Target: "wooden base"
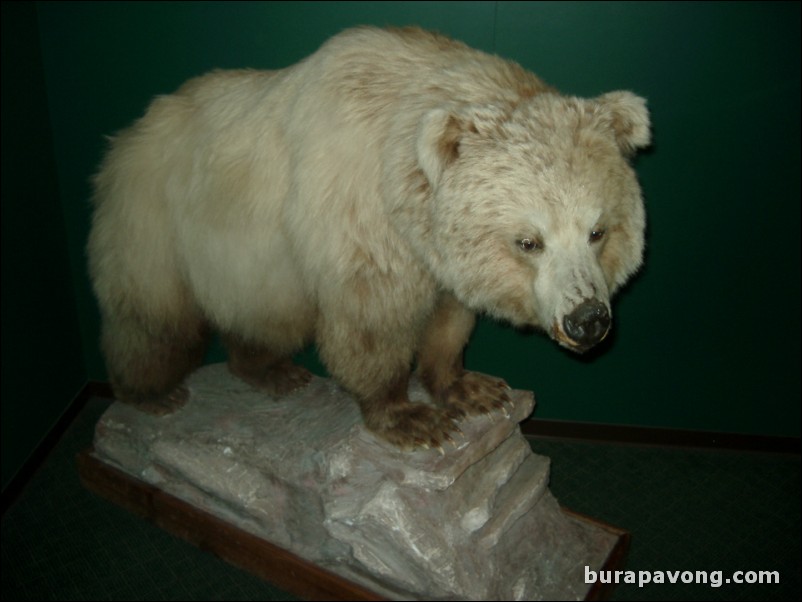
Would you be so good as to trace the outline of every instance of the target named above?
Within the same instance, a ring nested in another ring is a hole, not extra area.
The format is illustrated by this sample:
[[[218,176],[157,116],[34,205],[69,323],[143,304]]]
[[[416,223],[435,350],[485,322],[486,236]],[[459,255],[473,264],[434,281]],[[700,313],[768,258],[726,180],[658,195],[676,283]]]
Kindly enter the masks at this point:
[[[84,485],[93,492],[206,551],[211,552],[222,559],[259,577],[300,598],[308,600],[385,600],[388,599],[324,569],[265,540],[231,525],[151,485],[138,480],[96,458],[90,448],[77,456],[79,474]],[[562,509],[572,519],[603,529],[617,537],[617,542],[601,569],[606,571],[620,569],[629,547],[630,533],[568,510]],[[612,585],[596,583],[589,590],[586,600],[604,600],[612,591]]]

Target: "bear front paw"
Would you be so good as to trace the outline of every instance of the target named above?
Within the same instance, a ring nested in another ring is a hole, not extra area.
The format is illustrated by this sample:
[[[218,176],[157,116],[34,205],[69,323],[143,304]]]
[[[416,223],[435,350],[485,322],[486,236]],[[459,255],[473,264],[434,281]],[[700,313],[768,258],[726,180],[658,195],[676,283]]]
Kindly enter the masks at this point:
[[[366,420],[366,426],[378,436],[404,450],[426,449],[433,448],[443,451],[443,446],[447,443],[457,446],[453,435],[460,436],[462,433],[457,424],[460,414],[449,409],[410,402],[382,411],[380,416],[374,415]]]
[[[439,401],[453,413],[455,412],[462,417],[476,415],[491,415],[496,412],[501,412],[509,418],[512,401],[509,395],[510,387],[504,380],[475,372],[466,371],[444,391]]]

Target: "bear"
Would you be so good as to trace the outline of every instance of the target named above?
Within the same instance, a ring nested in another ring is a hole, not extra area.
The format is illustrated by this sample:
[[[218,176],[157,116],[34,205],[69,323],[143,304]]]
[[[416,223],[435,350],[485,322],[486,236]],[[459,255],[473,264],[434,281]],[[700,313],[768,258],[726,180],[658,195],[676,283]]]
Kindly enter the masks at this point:
[[[329,374],[358,401],[366,429],[401,449],[440,448],[460,434],[458,422],[467,416],[507,410],[510,399],[505,380],[463,369],[463,353],[479,313],[512,325],[539,328],[565,348],[581,353],[603,340],[611,327],[610,296],[640,268],[644,249],[645,206],[631,159],[650,142],[650,118],[644,99],[627,90],[587,99],[563,95],[517,64],[418,28],[390,29],[362,27],[339,33],[304,61],[279,71],[217,70],[189,81],[172,94],[155,98],[142,118],[114,137],[94,179],[94,211],[87,249],[90,275],[101,313],[101,345],[116,398],[157,415],[172,413],[188,401],[185,377],[201,363],[210,332],[217,331],[227,349],[229,371],[251,385],[279,397],[306,385],[312,374],[291,360],[295,353],[313,342]],[[433,403],[411,403],[407,391],[411,374],[419,376]]]

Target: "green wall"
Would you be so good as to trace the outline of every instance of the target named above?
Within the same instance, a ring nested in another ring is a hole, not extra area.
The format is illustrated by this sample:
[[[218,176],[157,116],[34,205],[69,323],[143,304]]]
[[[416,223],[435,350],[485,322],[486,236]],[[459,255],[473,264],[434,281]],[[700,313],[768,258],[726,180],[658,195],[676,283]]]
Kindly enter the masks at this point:
[[[355,24],[398,25],[416,24],[447,33],[477,47],[516,60],[568,93],[588,96],[623,87],[648,97],[654,124],[654,147],[636,160],[649,211],[647,266],[614,303],[615,333],[602,352],[576,358],[540,335],[519,333],[504,325],[481,321],[468,352],[467,367],[503,376],[515,387],[534,390],[538,399],[537,417],[799,437],[800,357],[800,3],[454,2],[87,3],[37,2],[47,108],[52,128],[52,147],[44,134],[38,139],[55,156],[55,176],[66,228],[70,280],[80,327],[81,355],[89,379],[106,378],[97,346],[98,316],[85,273],[84,246],[89,224],[88,180],[103,154],[103,138],[140,116],[152,96],[173,91],[183,80],[213,68],[287,66],[312,52],[330,35]],[[48,351],[60,358],[73,353],[73,345],[54,344]],[[49,256],[49,242],[30,238],[35,252]],[[14,228],[31,231],[30,218],[20,214]],[[63,275],[59,257],[47,269]],[[218,361],[223,355],[215,348],[208,359]],[[21,322],[34,315],[22,308]]]
[[[54,425],[87,379],[73,290],[76,285],[67,252],[67,239],[56,173],[35,11],[31,3],[2,3],[2,371],[1,426],[2,432],[2,486],[4,490],[12,477]]]

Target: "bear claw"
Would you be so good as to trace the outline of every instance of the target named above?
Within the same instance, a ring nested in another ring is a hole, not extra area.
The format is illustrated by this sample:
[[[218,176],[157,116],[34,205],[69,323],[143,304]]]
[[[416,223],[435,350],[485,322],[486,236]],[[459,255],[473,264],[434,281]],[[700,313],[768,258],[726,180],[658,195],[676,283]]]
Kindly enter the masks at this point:
[[[366,425],[377,435],[402,449],[409,450],[434,448],[444,453],[443,444],[457,445],[452,435],[464,436],[459,428],[453,412],[449,409],[440,408],[420,403],[406,403],[397,406],[388,412],[377,415],[376,420],[372,425],[370,418],[366,419]]]

